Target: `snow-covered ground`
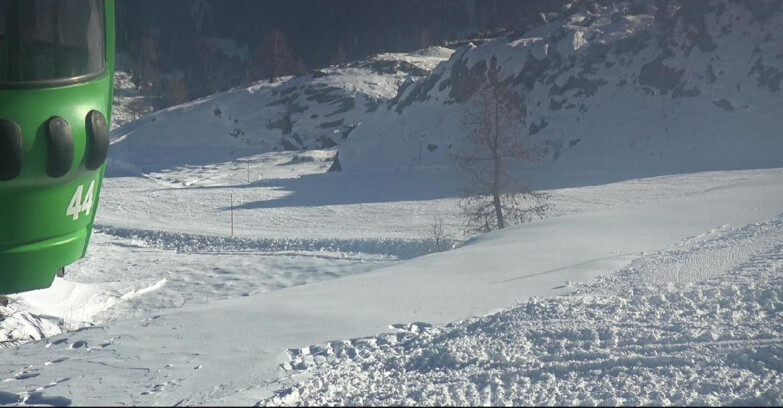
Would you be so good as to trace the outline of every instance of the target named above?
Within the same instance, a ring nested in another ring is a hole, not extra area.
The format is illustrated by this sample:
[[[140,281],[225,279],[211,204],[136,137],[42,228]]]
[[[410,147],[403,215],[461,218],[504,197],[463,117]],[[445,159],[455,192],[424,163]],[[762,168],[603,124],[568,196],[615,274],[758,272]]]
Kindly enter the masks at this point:
[[[672,10],[668,18],[648,5],[630,11],[609,5],[575,12],[519,38],[505,38],[455,50],[435,47],[409,54],[386,54],[270,84],[260,83],[153,113],[116,129],[89,252],[48,289],[11,296],[0,313],[0,405],[395,404],[448,405],[783,404],[783,163],[779,133],[780,91],[775,46],[783,39],[770,22],[783,21],[783,13],[773,7],[757,30],[754,7],[729,2],[702,16]],[[549,193],[553,211],[544,219],[477,237],[465,236],[459,210],[461,177],[447,161],[452,144],[458,149],[466,131],[458,126],[465,72],[496,54],[507,60],[517,88],[526,89],[530,135],[549,147],[544,160],[519,170],[525,181]],[[456,249],[438,253],[428,231],[438,219]],[[663,75],[635,75],[649,68],[679,78],[674,85]],[[327,172],[338,157],[345,171]],[[129,119],[120,103],[114,118]],[[651,26],[652,17],[672,20]]]
[[[302,215],[321,222],[301,231],[302,239],[272,240],[259,235],[230,238],[230,232],[203,234],[202,225],[179,218],[180,227],[152,224],[146,229],[107,225],[114,216],[142,222],[149,213],[164,212],[179,217],[168,202],[148,201],[146,207],[114,210],[112,194],[105,195],[91,252],[52,288],[15,297],[49,322],[93,322],[82,329],[1,350],[4,363],[0,388],[4,403],[146,404],[409,403],[628,403],[780,403],[780,286],[783,198],[783,169],[689,174],[553,191],[560,213],[556,216],[475,239],[457,249],[407,260],[414,249],[401,249],[395,254],[379,254],[363,219],[341,218],[340,230],[350,237],[352,229],[363,239],[322,241],[335,216],[357,204],[288,207],[291,221]],[[403,241],[402,233],[383,230],[418,200],[364,205],[363,211],[374,213],[377,240],[388,239],[388,249]],[[109,178],[106,191],[133,180],[141,192],[165,188],[151,179]],[[218,188],[200,188],[197,195],[178,202],[210,202],[209,196],[225,194]],[[407,226],[407,243],[420,239],[415,228]],[[263,226],[265,209],[257,209],[257,227]],[[433,200],[445,209],[455,198]],[[174,195],[183,188],[166,187]]]
[[[262,401],[262,405],[487,405],[491,406],[624,405],[783,405],[783,219],[778,218],[740,228],[725,228],[679,243],[676,247],[643,255],[616,272],[587,283],[575,283],[576,292],[551,298],[533,297],[501,312],[437,327],[424,323],[391,326],[394,330],[379,336],[337,341],[288,351],[291,361],[282,365],[289,374],[273,398]]]

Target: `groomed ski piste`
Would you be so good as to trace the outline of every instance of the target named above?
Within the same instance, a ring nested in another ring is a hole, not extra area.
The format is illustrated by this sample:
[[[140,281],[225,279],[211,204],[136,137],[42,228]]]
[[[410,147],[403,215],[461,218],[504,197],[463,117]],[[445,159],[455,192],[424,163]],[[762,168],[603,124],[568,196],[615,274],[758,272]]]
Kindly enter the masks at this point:
[[[752,6],[716,1],[704,16],[704,32],[716,46],[682,52],[676,45],[659,61],[654,9],[627,16],[620,6],[574,11],[522,38],[502,39],[452,50],[436,47],[409,54],[390,54],[270,84],[263,82],[158,112],[116,129],[89,253],[48,289],[12,296],[0,310],[0,405],[783,405],[783,139],[779,132],[780,91],[769,87],[782,64],[775,56],[783,36],[774,28],[783,18],[775,8],[760,22]],[[543,160],[519,171],[526,181],[549,193],[553,210],[543,219],[475,237],[465,236],[458,206],[461,175],[450,164],[446,150],[460,147],[459,102],[446,103],[458,72],[496,54],[518,59],[515,67],[525,72],[531,54],[557,59],[554,49],[575,58],[540,67],[528,93],[529,123],[549,123],[529,137],[552,148]],[[648,62],[681,68],[681,84],[607,80],[587,95],[584,83],[642,70]],[[439,252],[428,231],[439,217],[452,249]],[[595,58],[592,49],[604,52],[607,63],[592,68],[579,58]],[[343,172],[327,172],[339,150]],[[708,61],[716,75],[711,83],[701,70]],[[683,24],[675,11],[668,29]],[[672,96],[678,85],[682,91],[697,96]],[[748,70],[761,57],[764,69]]]

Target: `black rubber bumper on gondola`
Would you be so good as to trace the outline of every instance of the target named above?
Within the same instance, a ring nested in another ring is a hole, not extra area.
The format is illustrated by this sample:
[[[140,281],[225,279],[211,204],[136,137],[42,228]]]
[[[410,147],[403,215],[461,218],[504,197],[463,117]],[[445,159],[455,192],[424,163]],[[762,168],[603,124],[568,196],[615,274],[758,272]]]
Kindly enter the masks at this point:
[[[73,163],[74,147],[74,141],[72,132],[70,126],[66,120],[60,117],[54,116],[48,122],[47,131],[48,129],[48,137],[47,174],[53,178],[58,178],[63,176],[70,170]]]
[[[0,181],[5,181],[13,179],[17,177],[21,171],[23,156],[23,142],[21,129],[15,122],[5,119],[0,119]]]

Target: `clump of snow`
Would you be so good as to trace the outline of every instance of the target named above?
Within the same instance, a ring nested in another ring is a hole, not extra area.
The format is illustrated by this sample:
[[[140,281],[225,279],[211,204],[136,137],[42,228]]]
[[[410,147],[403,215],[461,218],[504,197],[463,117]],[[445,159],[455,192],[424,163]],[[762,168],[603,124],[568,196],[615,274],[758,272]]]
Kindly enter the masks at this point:
[[[64,324],[60,319],[43,316],[37,314],[26,310],[18,305],[13,303],[8,306],[4,306],[0,307],[0,343],[0,348],[14,346],[31,341],[35,341],[62,333]]]

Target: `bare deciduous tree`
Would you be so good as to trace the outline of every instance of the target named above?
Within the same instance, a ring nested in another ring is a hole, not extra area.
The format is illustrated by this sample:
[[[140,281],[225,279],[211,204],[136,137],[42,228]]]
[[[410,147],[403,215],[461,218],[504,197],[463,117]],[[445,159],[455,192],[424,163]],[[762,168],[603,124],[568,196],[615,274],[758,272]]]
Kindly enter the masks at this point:
[[[455,156],[458,168],[468,174],[464,197],[460,205],[466,217],[468,232],[481,233],[504,228],[510,224],[528,222],[534,217],[543,217],[549,208],[546,193],[534,191],[527,186],[519,184],[508,170],[513,164],[532,159],[536,148],[526,146],[522,141],[526,112],[523,98],[514,90],[509,81],[501,81],[500,76],[501,69],[493,55],[485,75],[476,75],[475,80],[479,82],[476,86],[477,91],[466,104],[464,110],[464,126],[470,129],[469,146],[465,153]]]
[[[214,94],[229,87],[232,82],[240,76],[236,72],[230,61],[224,54],[219,43],[213,40],[206,38],[202,38],[199,43],[196,56],[198,63],[199,76],[200,80],[195,84],[199,92],[209,94]]]

